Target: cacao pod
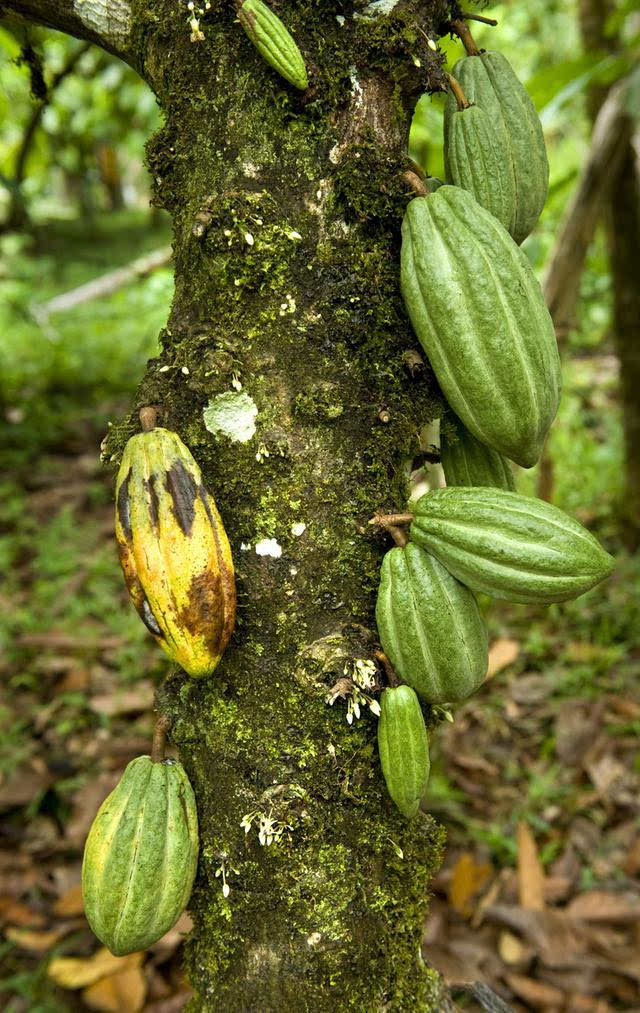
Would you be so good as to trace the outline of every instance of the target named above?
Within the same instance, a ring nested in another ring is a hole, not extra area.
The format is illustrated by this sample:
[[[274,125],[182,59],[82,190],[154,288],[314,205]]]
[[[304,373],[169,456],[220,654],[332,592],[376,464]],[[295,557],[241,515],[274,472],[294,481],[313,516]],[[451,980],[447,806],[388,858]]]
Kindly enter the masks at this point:
[[[478,55],[464,57],[454,65],[453,71],[469,101],[483,111],[498,132],[500,124],[504,126],[507,144],[506,155],[512,166],[515,190],[515,213],[510,229],[516,242],[521,243],[534,227],[546,200],[548,190],[549,168],[541,124],[529,95],[504,56],[500,52],[486,51]],[[457,103],[453,95],[449,95],[445,107],[445,122],[451,125],[457,110]]]
[[[427,788],[430,769],[428,738],[423,716],[416,693],[408,686],[402,685],[384,690],[381,699],[381,712],[378,724],[378,746],[382,769],[389,794],[396,805],[407,818],[412,818],[416,815]]]
[[[483,445],[471,434],[457,417],[449,415],[448,421],[453,430],[454,440],[449,436],[446,429],[441,428],[440,456],[447,486],[490,486],[515,491],[515,484],[513,474],[510,464],[501,454]]]
[[[387,552],[383,560],[376,610],[376,619],[382,647],[399,676],[428,703],[460,702],[476,690],[486,676],[488,664],[488,641],[487,630],[473,593],[452,576],[438,560],[410,542],[406,547],[396,547]]]
[[[445,170],[448,181],[470,192],[481,206],[494,215],[508,231],[512,231],[516,210],[514,174],[506,131],[502,120],[494,120],[480,106],[472,105],[466,108],[458,108],[444,119],[444,150]]]
[[[173,760],[154,762],[146,755],[130,762],[117,786],[102,804],[91,827],[85,846],[82,871],[82,888],[86,916],[95,935],[117,956],[145,949],[165,934],[175,923],[188,903],[196,871],[198,851],[198,821],[193,790],[181,764]]]
[[[294,39],[281,21],[262,0],[245,0],[238,12],[238,17],[246,33],[264,60],[286,80],[300,90],[306,90],[308,86],[308,79],[303,57]]]
[[[228,540],[214,502],[203,486],[201,473],[191,454],[176,434],[161,427],[131,437],[125,449],[116,484],[116,534],[122,568],[131,597],[144,623],[172,660],[194,678],[209,675],[218,663],[234,627],[236,598],[233,564]]]
[[[498,598],[521,603],[547,604],[578,597],[611,574],[614,561],[585,528],[558,508],[540,500],[493,488],[456,487],[436,490],[419,498],[410,531],[410,538],[436,557],[460,581],[472,589]]]
[[[560,364],[553,325],[538,282],[526,257],[497,220],[461,188],[445,185],[430,195],[410,201],[402,224],[401,287],[409,317],[449,404],[473,435],[486,445],[525,467],[533,466],[539,455],[547,432],[557,410],[561,383]]]

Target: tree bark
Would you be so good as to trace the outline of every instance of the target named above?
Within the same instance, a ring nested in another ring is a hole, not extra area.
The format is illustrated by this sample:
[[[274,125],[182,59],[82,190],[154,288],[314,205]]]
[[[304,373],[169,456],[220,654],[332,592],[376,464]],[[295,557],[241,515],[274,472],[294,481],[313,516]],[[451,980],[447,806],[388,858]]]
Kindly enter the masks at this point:
[[[374,511],[404,509],[410,460],[419,452],[419,431],[442,411],[440,395],[428,373],[413,379],[402,358],[415,343],[399,294],[400,220],[410,194],[405,180],[409,118],[419,93],[444,86],[439,59],[426,42],[447,14],[444,0],[378,5],[354,18],[349,5],[289,0],[271,4],[301,45],[312,79],[308,94],[298,95],[264,64],[236,21],[232,4],[214,1],[200,25],[205,41],[192,44],[186,14],[168,1],[135,6],[130,33],[135,62],[157,94],[167,122],[146,149],[158,204],[173,213],[176,293],[158,359],[151,361],[134,405],[159,404],[162,424],[179,433],[195,455],[219,506],[232,544],[239,591],[239,620],[231,645],[213,677],[199,682],[173,672],[158,695],[197,795],[202,853],[192,906],[196,926],[186,945],[197,1008],[216,1012],[428,1010],[437,1005],[438,979],[422,962],[420,947],[430,879],[439,863],[443,834],[429,814],[406,822],[387,797],[377,757],[375,719],[368,710],[349,725],[345,700],[326,701],[332,686],[372,662],[377,646],[373,612],[380,562],[390,540],[367,525]],[[105,452],[115,464],[138,422],[136,413],[111,429]],[[205,414],[209,402],[226,407],[225,413]],[[222,869],[231,893],[222,892]]]

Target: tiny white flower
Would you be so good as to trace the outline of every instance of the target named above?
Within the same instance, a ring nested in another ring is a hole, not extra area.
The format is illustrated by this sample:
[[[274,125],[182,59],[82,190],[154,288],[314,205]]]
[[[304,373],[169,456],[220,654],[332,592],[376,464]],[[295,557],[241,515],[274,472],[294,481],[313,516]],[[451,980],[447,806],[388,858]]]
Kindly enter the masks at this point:
[[[378,717],[380,717],[381,711],[380,705],[377,700],[372,700],[369,705],[371,711]]]
[[[244,235],[245,242],[250,246],[254,246],[254,238],[252,234],[248,232],[247,231]]]
[[[229,896],[230,890],[228,883],[224,883],[222,890],[223,895],[226,899]]]

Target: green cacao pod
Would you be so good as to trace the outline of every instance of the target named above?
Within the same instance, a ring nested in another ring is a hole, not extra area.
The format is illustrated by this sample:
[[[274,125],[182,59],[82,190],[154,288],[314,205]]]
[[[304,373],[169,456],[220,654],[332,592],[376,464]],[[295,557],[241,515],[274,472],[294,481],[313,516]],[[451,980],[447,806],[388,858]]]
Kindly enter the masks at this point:
[[[554,330],[540,287],[526,257],[499,222],[467,192],[454,186],[442,186],[433,194],[410,201],[402,224],[401,287],[409,317],[450,406],[474,436],[486,445],[525,467],[533,466],[539,455],[547,432],[557,410],[561,383],[560,364]]]
[[[507,143],[506,155],[512,165],[515,190],[515,213],[510,229],[516,242],[521,243],[534,227],[546,200],[548,190],[549,168],[541,124],[529,95],[504,56],[499,52],[486,51],[478,55],[464,57],[454,65],[453,71],[469,101],[481,109],[498,131],[500,123],[505,127]],[[457,110],[457,101],[449,94],[445,108],[445,121],[450,127]]]
[[[494,120],[480,106],[472,105],[466,108],[458,108],[444,119],[444,150],[445,170],[448,181],[470,192],[481,206],[494,215],[508,231],[512,231],[516,210],[515,182],[507,135],[502,120]]]
[[[501,454],[485,446],[472,435],[457,417],[450,415],[446,418],[452,431],[451,436],[446,428],[441,429],[440,456],[447,486],[490,486],[515,491],[515,484],[513,474],[510,464]]]
[[[578,597],[609,575],[613,567],[613,560],[585,528],[558,508],[540,500],[499,489],[458,487],[436,490],[425,495],[418,501],[410,532],[411,539],[436,557],[459,580],[471,589],[514,602],[548,604]]]
[[[122,568],[131,597],[144,623],[172,660],[194,678],[209,675],[218,663],[234,627],[236,599],[234,573],[229,543],[213,499],[206,493],[198,466],[178,435],[161,427],[132,437],[126,446],[116,484],[116,534]]]
[[[381,712],[378,724],[378,746],[382,769],[389,794],[396,805],[407,818],[412,818],[416,815],[427,788],[430,769],[428,738],[423,716],[416,693],[408,686],[402,685],[396,688],[386,689],[381,698]]]
[[[238,17],[246,33],[264,60],[286,80],[300,90],[306,90],[308,86],[308,79],[303,57],[294,39],[281,21],[262,0],[245,0],[238,12]]]
[[[394,547],[384,556],[376,609],[376,619],[382,647],[399,676],[428,703],[460,702],[474,692],[485,678],[488,664],[488,641],[487,630],[473,593],[452,576],[438,560],[410,542],[406,547]]]
[[[82,887],[86,916],[95,935],[117,956],[145,949],[165,934],[175,923],[188,903],[196,871],[198,851],[198,825],[194,795],[189,781],[181,764],[173,760],[154,762],[146,755],[130,762],[118,785],[102,804],[90,829],[85,847],[82,871]]]

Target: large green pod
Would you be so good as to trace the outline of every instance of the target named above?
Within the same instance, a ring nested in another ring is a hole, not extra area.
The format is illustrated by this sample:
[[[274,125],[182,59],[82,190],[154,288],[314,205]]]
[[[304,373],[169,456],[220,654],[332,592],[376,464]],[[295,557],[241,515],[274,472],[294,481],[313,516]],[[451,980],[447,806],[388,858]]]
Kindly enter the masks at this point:
[[[295,41],[283,23],[262,0],[246,0],[239,8],[238,18],[248,36],[264,60],[286,80],[300,90],[305,90],[308,86],[308,79],[303,57]]]
[[[586,529],[558,508],[540,500],[493,488],[459,488],[437,489],[425,495],[418,501],[410,532],[411,539],[436,557],[460,581],[474,590],[502,599],[523,603],[548,604],[578,597],[609,575],[615,562]]]
[[[146,755],[130,762],[118,785],[102,804],[91,827],[85,846],[82,873],[82,887],[86,916],[95,935],[117,956],[145,949],[165,934],[175,923],[188,903],[196,871],[198,852],[198,823],[193,789],[181,764],[173,760],[154,762]]]
[[[405,685],[384,690],[381,699],[381,713],[378,724],[378,746],[382,769],[389,794],[396,805],[407,818],[414,818],[426,793],[429,778],[430,764],[427,731],[418,699],[413,689]]]
[[[502,455],[478,441],[456,416],[450,415],[446,418],[450,428],[441,428],[440,456],[447,486],[490,486],[515,491],[515,484],[511,465]]]
[[[500,52],[486,51],[478,55],[464,57],[454,65],[453,71],[469,101],[485,112],[496,129],[496,137],[502,126],[506,134],[507,142],[506,156],[512,167],[515,189],[515,215],[510,229],[517,243],[521,243],[535,226],[547,197],[549,174],[547,155],[540,121],[529,95],[505,57]],[[456,114],[458,106],[453,95],[449,95],[445,109],[445,121],[450,125]]]
[[[527,468],[537,461],[547,432],[556,413],[560,395],[561,370],[553,324],[529,261],[498,221],[467,192],[454,186],[442,186],[433,194],[410,201],[402,224],[401,289],[414,330],[427,354],[448,403],[478,440]]]
[[[376,619],[382,647],[399,676],[428,703],[456,702],[463,700],[476,690],[485,678],[488,664],[488,641],[487,630],[473,593],[452,576],[438,560],[410,542],[406,547],[394,547],[384,556],[376,609]]]
[[[494,120],[479,106],[472,105],[466,108],[457,108],[444,119],[444,156],[446,177],[448,181],[470,192],[481,206],[494,215],[508,231],[512,231],[516,213],[515,181],[507,134],[502,120]]]

